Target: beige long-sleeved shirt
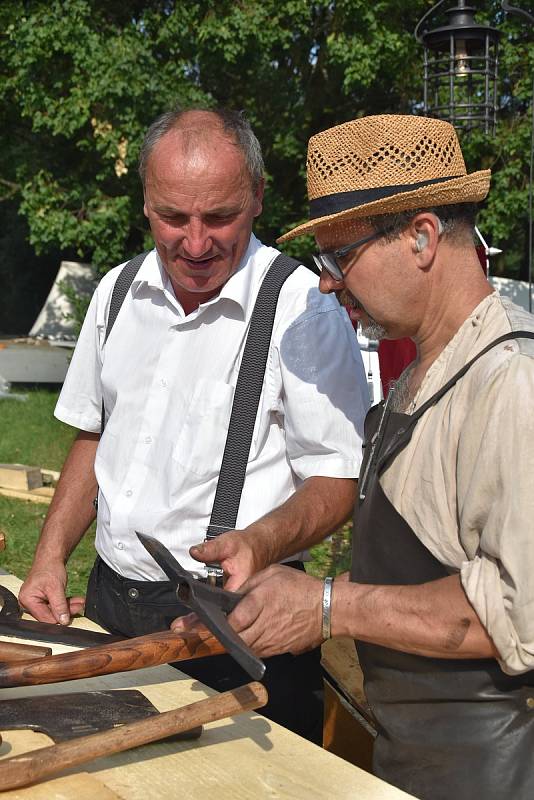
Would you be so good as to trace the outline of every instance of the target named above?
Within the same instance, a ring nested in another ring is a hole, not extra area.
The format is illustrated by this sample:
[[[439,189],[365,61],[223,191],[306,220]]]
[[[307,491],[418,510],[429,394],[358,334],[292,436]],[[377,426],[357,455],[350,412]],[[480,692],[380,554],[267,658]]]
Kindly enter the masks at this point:
[[[387,496],[421,541],[452,573],[459,573],[468,598],[498,650],[502,669],[511,675],[534,669],[534,339],[520,339],[503,342],[477,361],[464,377],[418,422],[411,441],[386,470],[380,481]],[[512,330],[534,330],[534,317],[494,292],[479,304],[429,369],[414,400],[414,411],[491,341]]]

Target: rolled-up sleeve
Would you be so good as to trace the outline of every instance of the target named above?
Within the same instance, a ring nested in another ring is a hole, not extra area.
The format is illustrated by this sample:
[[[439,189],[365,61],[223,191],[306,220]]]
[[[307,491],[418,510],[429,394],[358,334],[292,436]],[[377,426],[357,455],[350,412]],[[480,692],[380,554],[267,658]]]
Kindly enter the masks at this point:
[[[531,400],[534,396],[534,358],[517,353],[502,367],[480,394],[472,413],[477,433],[470,445],[478,447],[471,463],[472,480],[464,481],[465,491],[460,503],[462,534],[469,539],[471,532],[480,535],[478,550],[461,568],[462,584],[469,600],[499,652],[501,668],[509,674],[518,674],[534,668],[534,417]]]
[[[319,297],[285,329],[276,353],[282,386],[281,394],[287,454],[294,472],[303,480],[312,476],[347,478],[358,478],[362,455],[363,423],[369,404],[369,392],[362,360],[355,333],[346,313],[332,297]],[[311,298],[317,290],[310,290]]]

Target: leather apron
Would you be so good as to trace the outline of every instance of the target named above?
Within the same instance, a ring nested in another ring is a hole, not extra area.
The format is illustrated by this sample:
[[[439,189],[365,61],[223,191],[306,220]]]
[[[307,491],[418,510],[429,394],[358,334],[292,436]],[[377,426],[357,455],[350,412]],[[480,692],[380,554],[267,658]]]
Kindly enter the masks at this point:
[[[374,716],[378,734],[374,745],[373,770],[376,775],[423,800],[472,800],[477,797],[487,800],[532,800],[534,796],[534,670],[516,677],[505,674],[494,659],[454,660],[423,657],[357,641],[356,646],[365,681],[365,692]],[[379,476],[409,441],[419,418],[446,393],[480,356],[504,337],[500,337],[468,364],[435,395],[411,415],[390,412],[383,403],[371,409],[365,423],[365,455],[361,470],[360,501],[355,517],[351,580],[361,583],[388,585],[415,585],[442,578],[451,574],[422,543],[389,501],[380,485]],[[505,338],[518,338],[518,332]]]

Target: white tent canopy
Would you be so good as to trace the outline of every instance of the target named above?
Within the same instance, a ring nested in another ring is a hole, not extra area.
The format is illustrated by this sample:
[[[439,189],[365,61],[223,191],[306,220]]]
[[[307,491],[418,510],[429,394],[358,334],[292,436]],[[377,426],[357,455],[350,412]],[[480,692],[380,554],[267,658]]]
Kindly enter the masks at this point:
[[[72,261],[62,261],[52,287],[44,304],[29,333],[29,337],[41,337],[53,340],[64,340],[70,342],[75,341],[74,323],[71,318],[72,312],[72,305],[61,289],[61,285],[65,283],[72,287],[78,294],[92,294],[96,284],[95,273],[91,265]]]

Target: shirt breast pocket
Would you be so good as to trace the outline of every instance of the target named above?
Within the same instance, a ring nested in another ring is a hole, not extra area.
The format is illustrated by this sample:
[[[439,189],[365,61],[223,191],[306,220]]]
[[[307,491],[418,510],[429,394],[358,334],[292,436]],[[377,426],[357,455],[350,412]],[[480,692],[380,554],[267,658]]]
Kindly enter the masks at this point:
[[[234,392],[234,387],[226,383],[199,379],[196,383],[180,434],[173,450],[173,459],[186,471],[204,479],[214,476],[219,473],[228,430]]]

